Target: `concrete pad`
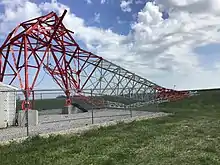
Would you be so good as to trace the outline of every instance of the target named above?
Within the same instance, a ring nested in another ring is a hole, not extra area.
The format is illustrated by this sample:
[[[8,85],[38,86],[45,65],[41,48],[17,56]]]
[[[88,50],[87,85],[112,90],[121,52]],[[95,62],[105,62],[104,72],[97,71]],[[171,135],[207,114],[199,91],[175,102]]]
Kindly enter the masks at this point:
[[[38,124],[38,111],[36,110],[28,110],[28,125],[31,126],[37,126]],[[25,126],[26,126],[27,121],[26,120],[26,111],[19,111],[18,114],[18,125],[22,127]]]

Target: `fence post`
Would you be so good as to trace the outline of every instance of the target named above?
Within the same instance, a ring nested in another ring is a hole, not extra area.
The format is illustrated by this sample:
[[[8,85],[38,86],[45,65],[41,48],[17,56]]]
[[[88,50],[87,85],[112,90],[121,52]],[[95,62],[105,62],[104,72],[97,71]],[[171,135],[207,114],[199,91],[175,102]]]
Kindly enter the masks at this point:
[[[94,124],[94,114],[93,107],[93,103],[91,103],[92,107],[92,113],[91,111],[92,115],[92,124]],[[92,98],[92,89],[91,91],[91,96]],[[93,99],[91,99],[91,100],[92,100]]]
[[[93,106],[92,109],[92,124],[94,124],[94,117]]]
[[[31,105],[32,109],[35,109],[35,94],[33,90],[32,92],[32,107]]]
[[[132,116],[132,112],[131,103],[129,106],[130,114],[131,119],[133,115]]]

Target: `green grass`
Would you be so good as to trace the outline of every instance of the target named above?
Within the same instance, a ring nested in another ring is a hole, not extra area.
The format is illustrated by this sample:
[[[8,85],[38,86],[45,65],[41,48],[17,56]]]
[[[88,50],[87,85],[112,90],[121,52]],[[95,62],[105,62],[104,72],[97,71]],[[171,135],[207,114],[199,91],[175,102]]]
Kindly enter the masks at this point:
[[[128,124],[121,123],[117,125],[106,128],[102,128],[97,131],[90,131],[80,136],[56,136],[45,139],[37,137],[27,140],[20,144],[13,143],[7,146],[0,146],[0,164],[5,165],[27,165],[31,164],[48,165],[62,165],[66,164],[73,165],[87,165],[91,164],[96,165],[134,165],[138,164],[143,165],[188,165],[206,165],[220,165],[220,104],[219,100],[220,92],[216,91],[212,92],[201,92],[201,95],[181,101],[162,104],[158,107],[165,112],[172,112],[173,115],[166,117],[144,121],[133,122]]]
[[[216,109],[220,109],[220,90],[213,90],[209,91],[202,91],[198,93],[201,94],[195,97],[191,97],[190,99],[186,99],[181,101],[178,101],[170,103],[165,103],[160,105],[160,107],[169,108],[180,108],[197,109],[211,109],[209,108]]]

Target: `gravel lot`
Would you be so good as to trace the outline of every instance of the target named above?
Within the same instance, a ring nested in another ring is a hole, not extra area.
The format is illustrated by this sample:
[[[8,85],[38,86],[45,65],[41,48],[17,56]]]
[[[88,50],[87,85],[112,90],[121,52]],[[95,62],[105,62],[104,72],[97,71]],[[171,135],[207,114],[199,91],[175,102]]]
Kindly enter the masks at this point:
[[[44,115],[46,114],[39,115],[39,125],[35,126],[30,126],[29,129],[30,135],[34,135],[41,134],[50,133],[67,130],[74,128],[77,128],[92,124],[92,112],[90,111],[91,112],[66,115],[57,114],[51,115]],[[93,117],[93,122],[94,124],[103,123],[111,121],[119,121],[125,119],[131,118],[131,114],[130,111],[116,109],[116,110],[112,109],[106,110],[94,110],[93,113],[94,119]],[[11,128],[4,129],[0,129],[0,141],[4,141],[9,140],[20,138],[26,136],[26,127],[9,127]],[[157,117],[163,116],[166,114],[162,113],[158,113],[142,111],[132,111],[132,117],[144,117],[142,116]]]

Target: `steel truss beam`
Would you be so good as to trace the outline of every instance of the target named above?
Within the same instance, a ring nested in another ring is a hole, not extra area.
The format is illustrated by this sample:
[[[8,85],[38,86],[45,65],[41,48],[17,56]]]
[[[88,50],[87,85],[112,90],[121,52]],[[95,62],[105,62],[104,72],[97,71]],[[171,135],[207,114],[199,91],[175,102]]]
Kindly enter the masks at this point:
[[[65,10],[60,18],[56,13],[52,12],[48,14],[22,23],[15,28],[7,37],[0,49],[0,81],[2,82],[6,79],[8,80],[10,85],[16,82],[20,84],[20,88],[25,91],[26,104],[31,93],[34,89],[37,80],[42,69],[49,74],[65,93],[67,97],[66,103],[67,105],[71,104],[71,95],[78,95],[82,96],[83,91],[91,89],[91,95],[104,95],[119,96],[143,102],[151,102],[154,100],[162,100],[166,99],[175,100],[175,99],[185,97],[187,94],[164,88],[121,67],[106,60],[101,57],[82,49],[74,39],[73,35],[74,33],[65,27],[62,21],[67,11]],[[31,72],[33,76],[29,76]]]

